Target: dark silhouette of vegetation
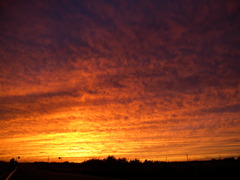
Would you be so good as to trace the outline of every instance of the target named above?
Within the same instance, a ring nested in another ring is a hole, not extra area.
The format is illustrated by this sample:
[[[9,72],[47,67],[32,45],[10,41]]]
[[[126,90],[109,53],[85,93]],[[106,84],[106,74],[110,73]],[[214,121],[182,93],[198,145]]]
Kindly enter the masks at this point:
[[[9,163],[9,166],[10,170],[14,170],[18,164],[18,162],[13,158],[12,158]]]
[[[236,159],[232,158],[226,158],[221,160],[201,161],[172,162],[166,162],[145,160],[144,163],[137,159],[131,160],[128,161],[126,158],[118,158],[118,159],[113,156],[109,156],[104,159],[92,159],[85,161],[81,163],[72,163],[68,162],[58,163],[52,163],[38,162],[34,163],[35,167],[41,168],[53,171],[58,171],[65,172],[86,174],[100,176],[110,177],[114,177],[126,179],[150,179],[171,178],[200,179],[207,178],[207,179],[211,177],[216,179],[218,177],[220,178],[238,175],[240,168],[240,158]]]

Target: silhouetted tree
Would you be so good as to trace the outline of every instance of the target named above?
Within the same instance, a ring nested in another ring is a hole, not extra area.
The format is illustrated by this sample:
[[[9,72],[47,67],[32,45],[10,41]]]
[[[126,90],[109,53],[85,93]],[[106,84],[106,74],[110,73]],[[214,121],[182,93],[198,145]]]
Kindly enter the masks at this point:
[[[229,158],[224,158],[223,161],[235,161],[235,158],[233,157],[227,157]]]
[[[116,161],[118,161],[118,163],[123,164],[127,164],[128,162],[126,158],[120,158]]]
[[[12,158],[9,163],[9,167],[10,169],[14,169],[17,165],[17,163],[14,158]]]
[[[135,160],[131,160],[130,163],[131,164],[135,166],[137,166],[141,165],[141,163],[139,159],[133,159]]]
[[[106,158],[106,162],[110,164],[116,164],[117,160],[114,156],[109,156]]]

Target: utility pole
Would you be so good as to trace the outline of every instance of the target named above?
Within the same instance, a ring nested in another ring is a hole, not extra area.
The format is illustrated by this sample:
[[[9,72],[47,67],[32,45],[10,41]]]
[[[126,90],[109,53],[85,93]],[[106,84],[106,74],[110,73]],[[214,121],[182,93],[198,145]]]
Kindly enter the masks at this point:
[[[188,163],[188,154],[186,154],[187,160]]]

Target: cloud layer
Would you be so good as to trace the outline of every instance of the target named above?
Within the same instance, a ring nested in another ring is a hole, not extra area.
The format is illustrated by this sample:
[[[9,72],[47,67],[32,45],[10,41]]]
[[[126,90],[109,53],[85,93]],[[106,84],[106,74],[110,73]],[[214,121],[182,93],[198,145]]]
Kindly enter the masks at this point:
[[[1,75],[0,106],[0,129],[3,153],[0,158],[4,159],[17,154],[34,157],[43,158],[60,152],[58,156],[73,157],[100,157],[112,154],[123,157],[157,159],[168,155],[174,160],[184,158],[186,153],[191,154],[195,158],[203,158],[217,155],[239,155],[240,110],[239,79],[240,75],[239,58],[240,5],[238,1],[160,1],[66,1],[62,0],[58,2],[52,1],[31,2],[7,1],[1,3],[0,71]],[[17,145],[17,153],[13,144]]]

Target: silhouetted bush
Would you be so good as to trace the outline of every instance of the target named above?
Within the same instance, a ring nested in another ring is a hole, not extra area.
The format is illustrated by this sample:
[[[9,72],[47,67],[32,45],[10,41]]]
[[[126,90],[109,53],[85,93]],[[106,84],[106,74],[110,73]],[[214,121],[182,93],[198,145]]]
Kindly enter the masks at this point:
[[[128,179],[165,179],[169,178],[172,179],[176,178],[195,179],[205,179],[210,177],[214,179],[218,177],[222,177],[230,175],[237,175],[240,168],[240,161],[233,158],[226,158],[222,160],[206,161],[199,161],[177,162],[167,162],[144,160],[146,161],[142,162],[138,159],[134,159],[129,161],[125,158],[118,158],[118,159],[113,156],[109,156],[104,159],[92,159],[85,161],[81,163],[71,163],[67,162],[59,163],[43,163],[45,162],[32,163],[37,167],[53,171],[59,171],[64,172],[77,173],[108,177],[114,177]]]
[[[118,163],[123,165],[128,163],[127,159],[125,158],[120,158],[116,161],[118,161]]]
[[[226,157],[228,158],[224,158],[223,161],[235,161],[235,158],[233,157]]]

